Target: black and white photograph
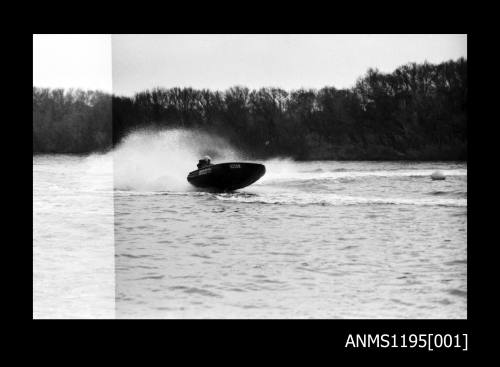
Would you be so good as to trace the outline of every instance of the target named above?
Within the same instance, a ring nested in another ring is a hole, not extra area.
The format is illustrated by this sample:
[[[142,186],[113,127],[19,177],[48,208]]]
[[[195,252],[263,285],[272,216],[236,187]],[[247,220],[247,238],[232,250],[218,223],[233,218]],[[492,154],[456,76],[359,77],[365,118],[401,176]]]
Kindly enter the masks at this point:
[[[467,320],[467,97],[467,34],[33,34],[33,319],[454,319]]]

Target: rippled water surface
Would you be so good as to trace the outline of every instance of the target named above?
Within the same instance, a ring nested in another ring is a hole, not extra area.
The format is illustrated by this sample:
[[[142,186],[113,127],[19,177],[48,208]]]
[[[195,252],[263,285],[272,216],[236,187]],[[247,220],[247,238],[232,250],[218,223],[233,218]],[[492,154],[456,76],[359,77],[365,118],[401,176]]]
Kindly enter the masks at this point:
[[[112,159],[99,157],[39,156],[33,158],[33,318],[113,318],[115,314],[114,280],[114,247],[113,230],[114,224]]]
[[[51,307],[46,299],[64,280],[56,277],[58,267],[67,271],[69,300],[61,294],[53,295],[79,309],[76,294],[80,282],[82,292],[98,299],[103,285],[92,282],[109,271],[109,257],[113,257],[114,277],[114,317],[123,318],[467,318],[467,165],[463,163],[349,162],[297,162],[276,160],[265,162],[267,173],[259,182],[233,193],[206,193],[193,190],[182,176],[181,184],[171,185],[171,178],[154,179],[155,185],[148,188],[123,185],[115,164],[114,190],[109,190],[109,177],[90,167],[103,165],[104,158],[46,157],[34,157],[34,309],[42,313]],[[430,174],[438,168],[448,177],[443,181],[431,181]],[[109,254],[109,243],[113,243],[114,254]]]

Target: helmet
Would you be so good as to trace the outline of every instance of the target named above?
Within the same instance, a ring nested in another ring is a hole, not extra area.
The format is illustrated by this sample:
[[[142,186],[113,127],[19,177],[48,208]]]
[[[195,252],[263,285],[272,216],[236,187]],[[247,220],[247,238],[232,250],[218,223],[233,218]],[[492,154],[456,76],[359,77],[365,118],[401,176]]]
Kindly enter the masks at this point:
[[[203,161],[204,160],[208,162],[211,161],[211,158],[207,155],[203,157]]]

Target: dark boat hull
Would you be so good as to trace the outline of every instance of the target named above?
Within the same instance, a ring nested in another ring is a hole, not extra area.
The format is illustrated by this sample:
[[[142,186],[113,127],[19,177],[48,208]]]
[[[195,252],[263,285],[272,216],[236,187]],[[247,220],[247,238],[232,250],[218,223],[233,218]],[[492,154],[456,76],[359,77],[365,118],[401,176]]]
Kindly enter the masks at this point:
[[[263,176],[266,170],[264,165],[255,163],[230,162],[232,163],[225,163],[217,164],[190,172],[187,178],[188,182],[199,188],[226,191],[233,191],[248,186],[255,182]]]

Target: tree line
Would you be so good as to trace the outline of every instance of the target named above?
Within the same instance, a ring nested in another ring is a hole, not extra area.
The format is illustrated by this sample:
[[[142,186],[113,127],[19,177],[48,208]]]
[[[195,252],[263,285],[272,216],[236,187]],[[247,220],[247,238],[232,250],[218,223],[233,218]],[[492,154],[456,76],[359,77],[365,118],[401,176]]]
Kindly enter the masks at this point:
[[[112,144],[112,96],[99,91],[92,91],[53,89],[33,87],[33,153],[86,153],[106,150],[110,148]]]
[[[437,64],[406,64],[389,73],[383,73],[375,69],[369,69],[366,74],[358,79],[354,87],[347,89],[329,87],[288,91],[278,88],[262,88],[257,90],[236,86],[223,91],[200,90],[191,88],[157,88],[140,92],[131,97],[116,96],[94,91],[33,89],[33,149],[35,153],[44,152],[79,153],[110,149],[133,130],[143,128],[155,129],[174,128],[198,129],[222,136],[254,158],[285,156],[297,159],[412,160],[467,160],[467,60],[462,58]]]

